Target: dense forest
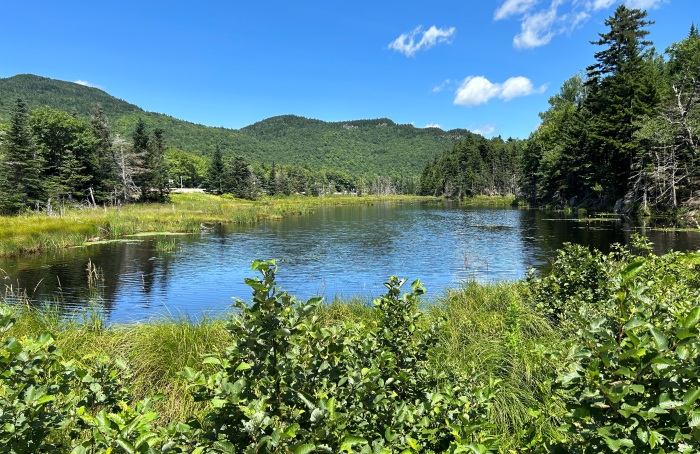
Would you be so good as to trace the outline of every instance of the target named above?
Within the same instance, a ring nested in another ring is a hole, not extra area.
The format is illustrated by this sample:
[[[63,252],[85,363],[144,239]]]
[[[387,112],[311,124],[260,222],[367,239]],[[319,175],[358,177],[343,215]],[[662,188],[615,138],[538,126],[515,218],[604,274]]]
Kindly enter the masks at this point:
[[[514,196],[519,194],[523,141],[510,139],[505,141],[498,137],[487,139],[477,134],[471,134],[447,153],[426,165],[420,177],[418,190],[419,194],[460,198],[478,195],[509,195]]]
[[[697,167],[700,125],[700,35],[693,24],[687,37],[665,49],[666,59],[652,47],[645,12],[620,5],[606,23],[608,30],[592,43],[596,48],[594,63],[586,68],[585,74],[575,75],[565,82],[558,93],[549,100],[550,108],[541,114],[542,123],[527,141],[524,147],[522,189],[524,196],[534,203],[591,208],[613,208],[617,211],[649,213],[697,206],[700,195],[700,177]]]
[[[488,139],[465,130],[419,129],[385,119],[327,122],[289,115],[270,118],[238,130],[201,126],[146,111],[93,88],[26,74],[0,80],[0,130],[5,130],[0,147],[0,201],[5,212],[16,212],[21,208],[52,209],[52,203],[71,201],[90,204],[163,199],[169,186],[204,187],[215,193],[229,193],[237,197],[256,198],[264,194],[298,194],[321,195],[330,193],[383,194],[412,193],[460,198],[476,195],[515,195],[536,206],[567,207],[649,213],[697,207],[700,197],[700,177],[697,164],[700,128],[700,34],[694,24],[686,37],[659,54],[648,37],[646,12],[621,5],[605,22],[607,29],[594,44],[593,64],[567,80],[549,102],[551,108],[540,114],[542,122],[527,140]]]
[[[126,138],[130,137],[140,118],[149,129],[162,129],[170,148],[210,158],[218,145],[225,157],[241,156],[253,164],[305,166],[309,169],[350,173],[368,179],[378,176],[401,178],[417,178],[425,162],[452,148],[468,131],[464,130],[443,131],[437,128],[416,128],[411,125],[399,125],[388,119],[361,120],[334,122],[319,121],[292,115],[286,115],[269,118],[238,130],[200,125],[180,120],[167,115],[149,112],[112,96],[99,89],[32,75],[18,75],[0,80],[0,124],[8,123],[17,98],[23,99],[30,110],[47,107],[63,111],[75,117],[87,119],[95,106],[99,104],[109,122],[112,135]]]
[[[700,34],[693,24],[687,37],[665,49],[666,59],[652,47],[647,28],[652,22],[645,20],[646,12],[621,5],[605,23],[609,29],[595,42],[594,63],[582,74],[572,76],[549,101],[550,109],[540,114],[542,122],[526,141],[503,140],[469,136],[448,152],[428,163],[421,174],[419,189],[420,194],[459,197],[481,194],[493,195],[516,194],[533,205],[557,208],[573,207],[648,214],[676,210],[681,207],[695,209],[700,201],[700,172],[697,165],[700,140]]]
[[[352,173],[337,169],[329,170],[302,165],[278,164],[273,161],[252,163],[245,157],[224,152],[223,147],[217,145],[212,155],[207,157],[167,146],[164,129],[158,128],[150,129],[140,117],[126,139],[115,133],[103,110],[97,104],[86,118],[45,106],[31,110],[20,97],[11,110],[9,124],[3,127],[0,145],[0,213],[13,214],[29,209],[51,213],[56,209],[62,210],[65,205],[79,205],[118,204],[136,201],[165,201],[170,188],[182,186],[204,188],[215,194],[228,194],[240,198],[255,199],[264,194],[306,194],[316,196],[331,193],[380,194],[415,193],[417,176],[394,174],[390,168],[386,175],[368,175],[359,170]],[[277,133],[284,134],[283,128],[276,128]],[[298,118],[301,123],[308,121]]]

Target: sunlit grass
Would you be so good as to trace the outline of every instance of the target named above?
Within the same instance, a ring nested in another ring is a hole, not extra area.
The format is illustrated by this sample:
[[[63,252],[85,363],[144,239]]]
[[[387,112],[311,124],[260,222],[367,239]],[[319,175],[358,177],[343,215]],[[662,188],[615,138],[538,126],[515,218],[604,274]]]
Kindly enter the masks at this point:
[[[142,232],[196,232],[213,224],[251,224],[267,219],[280,219],[287,216],[308,214],[319,206],[357,204],[370,204],[378,202],[407,202],[427,199],[411,196],[370,197],[338,196],[317,198],[300,196],[282,197],[269,197],[254,201],[230,198],[201,193],[171,194],[171,202],[160,204],[131,204],[118,207],[99,207],[94,209],[64,210],[63,216],[48,216],[43,213],[33,213],[9,217],[0,217],[0,254],[5,256],[80,245],[89,240],[104,239],[115,239]]]
[[[446,322],[446,327],[432,359],[437,365],[453,370],[461,370],[466,374],[476,371],[486,380],[491,377],[501,380],[490,415],[491,422],[495,424],[506,443],[518,444],[516,440],[509,437],[527,425],[529,408],[543,408],[551,396],[546,378],[552,367],[545,358],[541,350],[542,345],[553,346],[561,340],[546,319],[538,314],[528,301],[525,284],[521,282],[508,282],[493,284],[470,282],[459,288],[449,290],[429,311],[429,318],[442,317]],[[554,433],[557,422],[553,420],[551,426],[540,429]]]
[[[490,416],[505,440],[528,420],[527,408],[541,408],[549,395],[545,378],[550,366],[539,351],[537,345],[554,346],[559,340],[550,325],[528,304],[523,283],[482,284],[470,283],[460,288],[448,291],[433,305],[426,308],[422,323],[428,324],[440,318],[446,319],[439,343],[433,351],[431,361],[434,367],[469,373],[475,370],[482,376],[500,378],[501,384]],[[204,354],[221,352],[233,342],[225,328],[226,318],[193,320],[183,317],[163,317],[143,323],[108,325],[97,305],[67,317],[56,305],[35,309],[27,304],[15,303],[17,322],[7,334],[20,337],[48,331],[56,336],[58,345],[66,358],[86,363],[103,355],[126,360],[133,374],[129,385],[136,398],[158,393],[167,396],[157,404],[165,421],[183,420],[204,410],[202,406],[194,402],[187,391],[185,381],[179,374],[186,366],[201,370]],[[318,323],[328,326],[345,323],[361,323],[366,327],[374,326],[379,314],[369,298],[355,297],[348,299],[336,298],[333,302],[321,304],[316,313]]]

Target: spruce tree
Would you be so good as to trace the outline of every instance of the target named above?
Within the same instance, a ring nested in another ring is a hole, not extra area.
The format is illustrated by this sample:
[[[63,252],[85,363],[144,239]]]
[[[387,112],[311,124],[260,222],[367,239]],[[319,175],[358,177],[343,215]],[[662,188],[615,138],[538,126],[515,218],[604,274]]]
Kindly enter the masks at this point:
[[[148,143],[145,159],[145,165],[148,170],[144,186],[149,189],[147,199],[149,199],[161,202],[165,200],[169,192],[168,185],[168,165],[165,156],[165,152],[166,148],[162,129],[155,127],[151,139]]]
[[[609,32],[600,34],[600,39],[591,43],[606,48],[593,54],[597,62],[587,68],[587,86],[589,90],[586,105],[592,115],[589,129],[591,137],[588,143],[586,160],[594,164],[592,175],[586,177],[602,187],[602,196],[610,201],[624,194],[630,174],[632,160],[639,150],[638,143],[634,140],[635,122],[643,115],[648,115],[652,113],[658,100],[657,89],[646,75],[649,63],[645,59],[645,49],[653,43],[645,39],[649,32],[643,28],[654,23],[645,19],[647,12],[620,5],[605,23],[609,28]]]
[[[112,145],[112,140],[109,122],[105,115],[101,105],[96,105],[92,110],[90,116],[90,122],[92,134],[95,140],[95,149],[96,165],[90,185],[94,193],[95,199],[99,202],[109,200],[112,195],[115,196],[123,191],[118,186],[117,170],[118,166],[115,151]]]
[[[43,200],[43,188],[41,177],[42,162],[34,143],[29,125],[29,114],[26,104],[21,99],[17,99],[11,114],[10,126],[0,149],[0,211],[4,214],[16,214],[27,208],[38,206]]]
[[[150,170],[147,166],[147,156],[150,144],[150,140],[145,123],[141,118],[139,118],[132,136],[131,156],[134,167],[133,181],[140,191],[142,201],[149,192],[149,176]]]
[[[213,154],[207,171],[206,186],[207,191],[217,194],[223,194],[223,183],[225,168],[221,149],[219,145],[217,145]]]

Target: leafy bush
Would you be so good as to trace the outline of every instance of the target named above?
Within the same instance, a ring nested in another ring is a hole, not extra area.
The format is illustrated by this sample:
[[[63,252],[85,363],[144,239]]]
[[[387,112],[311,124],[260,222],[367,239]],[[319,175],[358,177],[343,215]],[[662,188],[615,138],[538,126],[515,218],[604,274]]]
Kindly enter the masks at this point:
[[[319,299],[300,303],[275,285],[275,262],[255,261],[252,268],[261,272],[264,279],[247,279],[246,283],[253,289],[252,305],[237,301],[240,313],[229,325],[234,344],[220,357],[209,357],[204,362],[216,369],[213,374],[186,369],[185,374],[192,382],[197,399],[211,401],[214,408],[202,422],[204,441],[199,447],[229,452],[430,452],[459,451],[469,446],[478,452],[486,452],[489,438],[483,434],[489,389],[469,394],[465,379],[436,372],[427,367],[427,353],[436,342],[438,326],[423,328],[418,322],[417,300],[424,290],[417,280],[409,293],[400,294],[404,281],[393,276],[386,284],[388,293],[374,302],[381,315],[375,330],[351,324],[322,327],[314,315]]]
[[[121,382],[126,367],[121,362],[113,363],[104,358],[93,365],[85,368],[64,360],[60,350],[55,347],[53,335],[43,333],[38,336],[25,339],[5,338],[0,349],[0,452],[15,453],[70,452],[78,453],[111,451],[115,449],[119,452],[150,452],[157,438],[149,424],[157,415],[149,410],[150,399],[137,403],[135,409],[130,408],[131,397]],[[6,333],[15,321],[10,308],[0,305],[0,334]]]
[[[652,255],[640,256],[619,248],[614,254],[584,253],[577,247],[570,247],[560,253],[561,263],[555,263],[555,270],[567,269],[574,262],[580,263],[581,273],[573,265],[569,274],[556,274],[534,281],[535,295],[541,296],[544,310],[552,309],[560,322],[565,321],[577,330],[568,343],[568,348],[551,354],[562,365],[552,387],[567,406],[562,429],[570,438],[559,446],[570,452],[697,452],[700,448],[700,331],[700,294],[696,255],[674,253],[659,257]],[[542,289],[554,289],[548,297]],[[591,276],[595,276],[597,283],[590,282]],[[641,243],[642,251],[649,246]]]

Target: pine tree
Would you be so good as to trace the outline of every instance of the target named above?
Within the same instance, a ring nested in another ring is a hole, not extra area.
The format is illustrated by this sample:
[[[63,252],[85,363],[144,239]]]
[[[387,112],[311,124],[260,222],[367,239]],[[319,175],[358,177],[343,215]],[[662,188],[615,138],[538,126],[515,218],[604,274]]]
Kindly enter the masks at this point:
[[[219,145],[217,145],[207,170],[206,187],[207,191],[218,194],[223,194],[223,183],[225,168],[221,149]]]
[[[147,147],[145,158],[145,165],[147,172],[143,187],[147,188],[146,199],[154,200],[160,202],[164,201],[169,193],[168,184],[168,165],[165,156],[166,147],[163,135],[163,130],[159,128],[155,128]]]
[[[133,181],[140,191],[143,200],[149,192],[149,176],[150,170],[147,166],[147,155],[149,150],[150,140],[145,123],[141,118],[139,118],[132,136],[131,158],[134,166]]]
[[[11,114],[10,126],[0,149],[0,211],[5,214],[15,214],[29,207],[38,206],[43,200],[43,187],[40,175],[42,164],[41,157],[37,152],[29,126],[29,114],[26,104],[18,98]]]
[[[95,139],[95,152],[96,162],[92,180],[90,182],[90,187],[94,192],[94,198],[99,202],[108,200],[113,196],[115,197],[122,192],[118,184],[117,168],[118,170],[117,159],[113,145],[109,123],[101,106],[97,104],[92,110],[90,116],[90,122],[92,134]]]
[[[620,5],[612,16],[605,21],[610,31],[600,34],[600,39],[591,43],[606,48],[594,54],[597,63],[587,68],[589,94],[586,99],[586,106],[593,116],[590,126],[591,138],[587,146],[587,159],[594,164],[593,173],[589,178],[602,186],[604,198],[619,198],[626,190],[633,158],[639,151],[638,143],[634,139],[635,121],[642,116],[652,113],[658,100],[657,89],[646,74],[649,68],[644,52],[652,43],[644,38],[650,33],[643,28],[654,22],[644,20],[647,12]]]

